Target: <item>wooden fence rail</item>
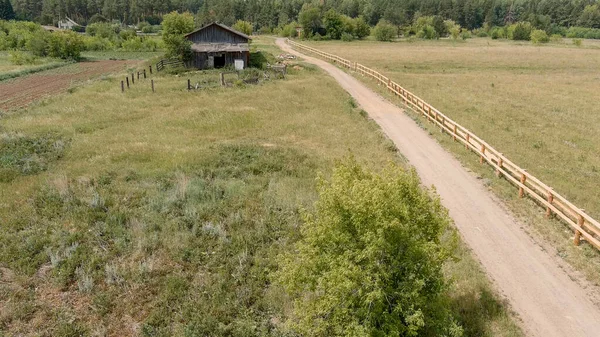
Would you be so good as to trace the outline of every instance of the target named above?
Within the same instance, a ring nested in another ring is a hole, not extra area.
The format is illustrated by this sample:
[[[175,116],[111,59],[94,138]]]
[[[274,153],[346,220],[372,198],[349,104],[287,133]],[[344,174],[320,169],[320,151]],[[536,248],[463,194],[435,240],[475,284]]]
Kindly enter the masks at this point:
[[[442,131],[448,133],[456,141],[463,143],[466,147],[478,154],[482,163],[486,162],[494,168],[499,177],[503,176],[519,188],[519,197],[527,195],[534,199],[537,203],[546,208],[546,216],[550,217],[554,214],[567,223],[575,232],[574,243],[578,246],[582,237],[596,248],[600,250],[600,223],[582,210],[574,205],[547,185],[511,161],[485,141],[432,106],[419,97],[412,93],[382,74],[365,66],[287,39],[287,43],[299,49],[313,53],[327,60],[354,71],[364,76],[368,76],[373,78],[390,91],[401,98],[403,102],[431,122],[439,126]]]
[[[177,67],[183,67],[185,66],[184,62],[178,59],[162,59],[156,64],[156,68],[158,72],[168,67],[174,68]]]

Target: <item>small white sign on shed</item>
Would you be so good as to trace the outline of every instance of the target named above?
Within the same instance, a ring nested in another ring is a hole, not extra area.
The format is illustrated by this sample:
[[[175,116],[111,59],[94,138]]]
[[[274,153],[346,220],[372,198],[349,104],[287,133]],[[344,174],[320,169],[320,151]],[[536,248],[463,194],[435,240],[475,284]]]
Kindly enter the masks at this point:
[[[234,61],[235,65],[235,70],[243,70],[244,68],[244,60],[240,59],[237,59]]]

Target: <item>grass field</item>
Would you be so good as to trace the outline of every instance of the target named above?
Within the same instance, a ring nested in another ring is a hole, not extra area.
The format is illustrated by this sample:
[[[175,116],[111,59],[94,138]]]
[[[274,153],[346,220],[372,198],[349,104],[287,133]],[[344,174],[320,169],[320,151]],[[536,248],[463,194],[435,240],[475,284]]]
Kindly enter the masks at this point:
[[[278,265],[274,258],[297,238],[301,207],[310,210],[317,196],[315,187],[317,172],[329,174],[335,161],[351,153],[364,165],[377,168],[392,160],[403,166],[403,161],[374,123],[368,120],[334,81],[310,65],[301,64],[284,80],[270,81],[257,86],[218,88],[187,92],[185,76],[158,75],[154,77],[157,93],[151,93],[149,80],[137,82],[125,95],[120,92],[119,77],[107,77],[35,106],[3,117],[0,133],[0,331],[6,335],[45,336],[104,335],[183,336],[275,336],[287,304],[279,292],[269,287],[269,273]],[[451,307],[467,336],[518,336],[522,335],[506,305],[494,294],[485,275],[464,246],[458,245],[457,259],[446,266],[447,277],[453,281],[449,294]],[[255,41],[254,47],[273,53],[279,52],[269,39]],[[198,81],[219,77],[216,72],[197,72],[188,76]]]
[[[600,61],[595,41],[585,41],[582,49],[566,43],[535,46],[529,43],[482,39],[472,39],[465,42],[453,42],[449,40],[382,43],[366,41],[348,43],[334,42],[305,42],[309,45],[363,64],[381,72],[414,93],[481,137],[513,161],[545,182],[596,218],[600,218],[600,155],[600,108],[593,98],[600,89],[600,78],[597,71]],[[476,157],[426,123],[422,123],[442,144],[450,149],[471,169],[481,175],[487,185],[505,200],[522,220],[530,225],[529,230],[551,242],[557,254],[585,273],[595,284],[600,284],[600,265],[597,251],[589,246],[576,247],[572,245],[572,232],[556,221],[546,220],[543,216],[544,210],[531,202],[518,199],[514,187],[495,178],[490,168],[478,166]],[[384,93],[368,79],[364,82]]]

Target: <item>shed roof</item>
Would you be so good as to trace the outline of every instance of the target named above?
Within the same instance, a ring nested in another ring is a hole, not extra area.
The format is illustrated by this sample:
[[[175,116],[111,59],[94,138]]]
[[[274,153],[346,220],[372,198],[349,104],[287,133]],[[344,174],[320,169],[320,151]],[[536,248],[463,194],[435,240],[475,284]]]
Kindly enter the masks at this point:
[[[242,33],[222,24],[215,22],[214,22],[204,26],[185,35],[183,37],[187,37],[196,33],[204,29],[213,25],[216,25],[232,33],[240,36],[246,39],[251,40],[251,37],[247,36],[247,35]]]
[[[244,52],[249,51],[249,45],[246,43],[237,44],[225,43],[196,43],[191,46],[192,51],[197,52]]]

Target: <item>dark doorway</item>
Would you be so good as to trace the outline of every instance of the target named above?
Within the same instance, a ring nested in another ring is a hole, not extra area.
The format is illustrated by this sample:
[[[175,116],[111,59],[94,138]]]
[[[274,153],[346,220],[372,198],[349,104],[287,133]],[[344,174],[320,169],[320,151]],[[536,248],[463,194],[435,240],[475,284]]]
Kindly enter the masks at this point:
[[[225,55],[220,55],[222,56],[215,56],[214,59],[214,67],[217,68],[221,68],[225,67]]]

